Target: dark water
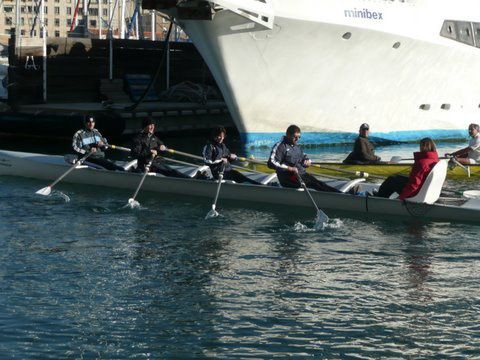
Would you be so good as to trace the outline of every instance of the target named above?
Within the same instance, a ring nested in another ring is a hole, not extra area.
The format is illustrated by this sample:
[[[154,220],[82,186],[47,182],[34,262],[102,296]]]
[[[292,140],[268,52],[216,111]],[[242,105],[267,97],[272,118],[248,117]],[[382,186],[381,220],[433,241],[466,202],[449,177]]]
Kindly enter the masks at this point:
[[[59,196],[39,197],[33,192],[46,185],[40,181],[0,176],[0,352],[3,358],[211,358],[243,358],[302,357],[370,359],[480,358],[480,296],[479,283],[480,251],[479,226],[444,223],[435,224],[333,214],[334,220],[324,232],[314,231],[314,211],[227,203],[220,203],[221,218],[204,220],[211,202],[142,192],[138,198],[144,208],[133,210],[123,208],[131,192],[62,184],[57,187],[72,199],[69,203]],[[448,184],[452,191],[477,187],[477,183]],[[395,155],[410,156],[411,148],[391,150]],[[335,158],[336,152],[317,151],[316,156]]]

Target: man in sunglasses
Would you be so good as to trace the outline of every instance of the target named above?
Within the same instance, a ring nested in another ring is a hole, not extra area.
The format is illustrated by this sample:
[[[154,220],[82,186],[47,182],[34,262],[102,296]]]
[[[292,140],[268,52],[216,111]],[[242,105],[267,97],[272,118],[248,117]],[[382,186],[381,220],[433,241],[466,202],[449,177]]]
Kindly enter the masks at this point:
[[[95,118],[91,115],[87,115],[85,118],[85,127],[79,130],[74,134],[72,144],[73,149],[81,158],[89,152],[91,153],[86,161],[92,163],[99,165],[108,170],[115,170],[124,171],[124,168],[117,165],[111,161],[105,158],[105,154],[103,150],[107,148],[108,142],[95,127]]]
[[[306,186],[319,191],[340,192],[340,191],[319,180],[312,175],[306,172],[306,168],[310,166],[311,162],[308,157],[304,154],[302,149],[298,146],[298,142],[301,136],[301,131],[299,127],[295,125],[291,125],[286,129],[286,134],[281,141],[275,144],[272,149],[268,162],[268,167],[272,169],[276,170],[277,176],[280,183],[283,187],[294,188],[299,188],[301,185],[298,177],[302,179]]]
[[[356,140],[352,151],[342,163],[349,164],[375,164],[380,162],[381,158],[374,154],[374,147],[372,143],[368,140],[369,132],[369,124],[363,123],[360,127],[359,131],[359,135]]]

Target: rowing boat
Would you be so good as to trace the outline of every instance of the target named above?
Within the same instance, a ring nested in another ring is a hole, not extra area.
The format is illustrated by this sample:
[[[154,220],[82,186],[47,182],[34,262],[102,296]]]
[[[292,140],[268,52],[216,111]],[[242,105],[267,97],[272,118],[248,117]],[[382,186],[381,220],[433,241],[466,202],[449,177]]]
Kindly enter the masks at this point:
[[[464,198],[440,198],[433,204],[418,203],[368,196],[360,196],[343,193],[320,192],[311,190],[311,193],[316,202],[325,210],[336,210],[355,213],[382,215],[391,215],[397,217],[410,217],[439,221],[479,222],[480,217],[480,200]],[[0,150],[0,176],[18,176],[43,180],[49,180],[56,179],[72,166],[62,156]],[[290,207],[311,207],[310,200],[301,189],[291,189],[267,185],[238,184],[230,181],[225,181],[219,199],[226,199],[276,205],[286,205]],[[144,190],[155,192],[212,198],[216,191],[217,185],[216,181],[165,177],[161,175],[152,173],[147,176],[143,185]],[[82,165],[70,173],[64,180],[66,182],[132,190],[136,188],[142,176],[140,173],[103,170]],[[360,190],[370,190],[378,185],[356,180]],[[337,181],[333,186],[342,187],[348,186],[348,181]]]
[[[352,177],[359,176],[382,178],[394,175],[404,175],[408,176],[411,170],[413,163],[393,163],[361,165],[349,165],[341,163],[331,162],[319,162],[309,168],[309,172],[320,175],[335,176],[343,175]],[[466,171],[459,166],[457,166],[452,169],[448,169],[447,174],[447,178],[454,180],[464,180],[469,179]],[[471,173],[470,180],[480,180],[480,165],[469,165]],[[256,163],[250,165],[251,168],[259,171],[270,172],[272,171],[267,166]]]

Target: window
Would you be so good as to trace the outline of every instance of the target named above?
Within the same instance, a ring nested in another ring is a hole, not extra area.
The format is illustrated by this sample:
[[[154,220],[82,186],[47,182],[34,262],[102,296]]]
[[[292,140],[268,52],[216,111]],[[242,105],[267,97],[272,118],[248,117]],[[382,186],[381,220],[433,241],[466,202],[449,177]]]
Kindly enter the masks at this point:
[[[11,25],[13,24],[12,17],[6,17],[5,20],[5,25]]]
[[[102,0],[103,5],[104,4],[108,4],[108,0]]]
[[[90,8],[89,11],[89,15],[92,16],[98,16],[98,9],[96,8]]]
[[[107,16],[108,14],[108,9],[102,9],[102,14],[103,16]]]
[[[23,26],[25,25],[25,20],[22,16],[20,19],[20,25]]]
[[[59,15],[60,13],[60,7],[57,7],[57,5],[54,9],[54,11],[55,15]]]
[[[4,11],[5,13],[9,13],[13,12],[13,6],[4,6]]]
[[[5,34],[10,35],[11,32],[10,29],[5,29]]]
[[[97,21],[95,20],[90,20],[89,22],[91,27],[96,27],[97,25]]]
[[[55,33],[55,37],[60,37],[60,31],[56,30]]]
[[[70,19],[66,19],[66,24],[67,26],[71,26],[72,22],[72,19],[68,18]]]
[[[66,13],[67,15],[71,15],[72,12],[71,9],[72,11],[71,7],[67,7],[66,9]]]
[[[45,6],[44,9],[44,14],[48,14],[48,6]]]
[[[60,19],[56,18],[54,20],[54,25],[57,27],[61,26],[60,25]]]

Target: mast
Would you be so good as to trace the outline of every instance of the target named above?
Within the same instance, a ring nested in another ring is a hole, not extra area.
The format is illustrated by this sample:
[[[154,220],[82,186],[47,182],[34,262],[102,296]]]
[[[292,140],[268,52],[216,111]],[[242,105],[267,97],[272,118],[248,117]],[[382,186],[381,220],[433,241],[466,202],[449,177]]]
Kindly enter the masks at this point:
[[[155,10],[151,10],[151,40],[154,41],[156,40],[156,15]]]
[[[47,46],[47,36],[45,26],[45,17],[44,4],[44,0],[40,0],[40,19],[42,42],[43,72],[43,101],[46,102],[47,100],[47,50],[46,52]]]
[[[17,55],[18,53],[18,49],[20,45],[21,34],[20,23],[20,0],[16,0],[15,7],[15,46],[16,50],[15,51]]]
[[[121,20],[121,31],[120,38],[123,39],[125,38],[125,14],[126,0],[122,0],[121,5],[121,17],[120,22]]]

